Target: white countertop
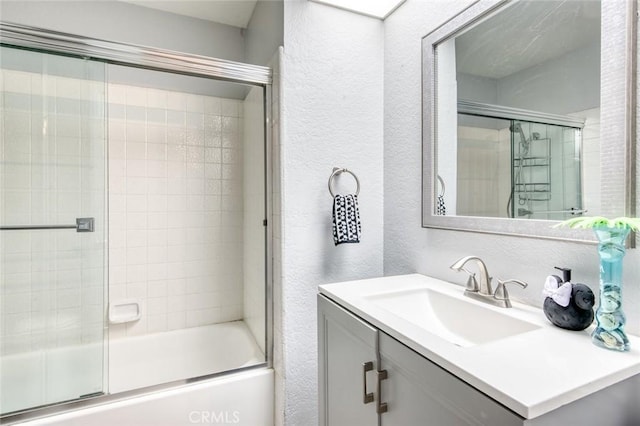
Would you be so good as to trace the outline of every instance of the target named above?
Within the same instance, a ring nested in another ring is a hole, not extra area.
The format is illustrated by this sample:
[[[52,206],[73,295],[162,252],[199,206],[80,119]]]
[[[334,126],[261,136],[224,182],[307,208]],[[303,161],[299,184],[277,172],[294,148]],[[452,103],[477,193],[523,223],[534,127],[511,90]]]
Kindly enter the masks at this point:
[[[464,297],[468,302],[481,304],[489,308],[540,326],[532,331],[469,347],[457,346],[400,317],[395,315],[371,302],[366,296],[387,291],[396,291],[426,288],[457,297],[463,297],[464,287],[419,274],[411,274],[329,284],[318,286],[321,293],[442,367],[479,390],[525,418],[534,418],[623,380],[640,373],[640,338],[628,335],[631,347],[629,352],[621,352],[603,349],[592,344],[590,336],[593,326],[583,331],[568,331],[553,326],[546,318],[542,310],[515,302],[510,309],[496,307]]]

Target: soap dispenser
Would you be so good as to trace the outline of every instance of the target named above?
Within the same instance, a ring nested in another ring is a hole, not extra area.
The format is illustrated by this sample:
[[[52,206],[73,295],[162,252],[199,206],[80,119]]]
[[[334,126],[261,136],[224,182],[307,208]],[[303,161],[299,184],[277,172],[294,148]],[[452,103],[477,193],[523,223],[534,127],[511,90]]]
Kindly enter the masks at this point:
[[[594,316],[593,307],[595,303],[595,297],[593,292],[588,286],[579,283],[575,284],[571,283],[571,269],[566,268],[554,267],[562,272],[562,278],[556,275],[552,275],[548,276],[545,282],[543,293],[544,298],[543,309],[544,313],[551,323],[561,328],[577,331],[584,330],[593,322]]]

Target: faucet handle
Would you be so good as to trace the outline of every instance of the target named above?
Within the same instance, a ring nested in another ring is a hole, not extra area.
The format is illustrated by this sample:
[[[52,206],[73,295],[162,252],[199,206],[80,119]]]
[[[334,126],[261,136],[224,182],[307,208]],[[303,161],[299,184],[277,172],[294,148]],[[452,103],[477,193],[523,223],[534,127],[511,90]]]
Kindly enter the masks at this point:
[[[509,294],[505,285],[506,284],[512,283],[520,285],[522,288],[526,288],[528,285],[527,283],[516,279],[510,279],[502,281],[503,280],[498,279],[498,284],[495,291],[494,296],[493,294],[494,299],[498,300],[503,301],[505,307],[510,308],[511,304]]]
[[[476,275],[475,274],[465,270],[469,275],[466,285],[466,290],[472,292],[477,292],[479,291],[479,287],[478,283],[476,279]]]

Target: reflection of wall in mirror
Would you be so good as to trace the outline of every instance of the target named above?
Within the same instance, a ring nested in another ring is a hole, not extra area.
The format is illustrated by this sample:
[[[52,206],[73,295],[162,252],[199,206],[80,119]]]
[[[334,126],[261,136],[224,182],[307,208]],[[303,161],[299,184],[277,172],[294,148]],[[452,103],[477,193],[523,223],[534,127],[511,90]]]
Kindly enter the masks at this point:
[[[457,141],[457,98],[456,71],[455,38],[445,41],[438,46],[437,58],[438,74],[445,78],[439,78],[437,84],[437,93],[443,96],[437,95],[437,107],[438,111],[436,127],[438,131],[437,139],[443,141],[450,141],[453,143],[446,143],[438,145],[436,171],[444,181],[446,188],[444,199],[447,215],[456,215],[457,179],[457,144],[452,142]]]

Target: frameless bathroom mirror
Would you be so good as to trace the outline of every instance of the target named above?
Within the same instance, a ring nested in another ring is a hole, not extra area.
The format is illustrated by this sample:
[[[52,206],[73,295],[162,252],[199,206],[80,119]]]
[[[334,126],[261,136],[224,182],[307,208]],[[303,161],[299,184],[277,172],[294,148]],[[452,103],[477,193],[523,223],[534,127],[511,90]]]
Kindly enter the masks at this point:
[[[580,215],[623,216],[631,213],[632,168],[629,162],[633,128],[631,120],[635,102],[628,91],[634,79],[631,57],[634,53],[632,12],[627,2],[602,2],[593,0],[505,1],[490,0],[477,2],[423,39],[423,98],[424,110],[423,226],[430,227],[564,239],[591,240],[584,232],[551,228],[555,222]]]

